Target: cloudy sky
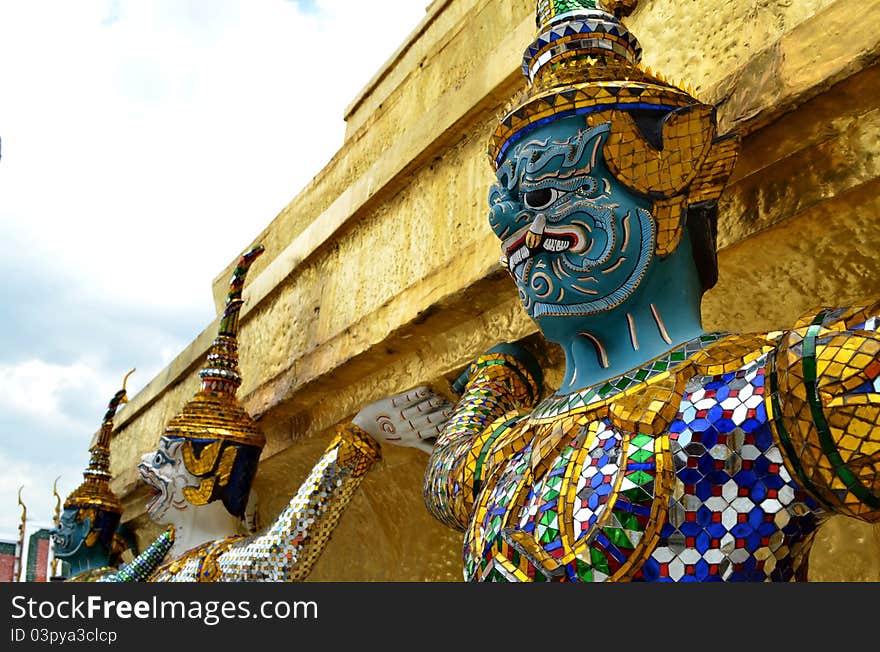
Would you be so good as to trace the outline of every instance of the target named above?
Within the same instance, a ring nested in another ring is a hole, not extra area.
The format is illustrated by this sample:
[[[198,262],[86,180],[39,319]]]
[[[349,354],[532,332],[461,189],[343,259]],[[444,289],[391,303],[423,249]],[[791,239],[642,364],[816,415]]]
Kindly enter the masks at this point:
[[[214,318],[211,281],[330,159],[343,143],[343,110],[424,16],[429,0],[175,0],[143,2],[136,0],[8,0],[0,4],[0,261],[3,340],[0,358],[0,539],[16,539],[19,514],[15,496],[20,485],[35,527],[52,521],[52,483],[58,475],[62,498],[78,485],[88,459],[86,447],[126,370],[138,367],[128,386],[133,396]]]

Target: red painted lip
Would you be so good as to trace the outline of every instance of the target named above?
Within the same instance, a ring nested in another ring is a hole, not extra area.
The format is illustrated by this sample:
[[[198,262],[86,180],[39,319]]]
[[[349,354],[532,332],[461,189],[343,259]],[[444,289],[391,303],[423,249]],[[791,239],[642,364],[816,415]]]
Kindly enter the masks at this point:
[[[560,228],[559,229],[547,226],[544,231],[543,239],[551,238],[569,241],[570,247],[565,251],[571,251],[578,254],[583,248],[584,244],[584,235],[577,230],[572,230]],[[524,245],[528,231],[525,229],[522,234],[511,244],[504,249],[504,255],[509,258],[512,253]],[[561,252],[547,252],[550,253],[563,253]]]
[[[524,244],[526,235],[525,231],[515,242],[507,247],[504,251],[505,255],[509,257],[510,254]]]

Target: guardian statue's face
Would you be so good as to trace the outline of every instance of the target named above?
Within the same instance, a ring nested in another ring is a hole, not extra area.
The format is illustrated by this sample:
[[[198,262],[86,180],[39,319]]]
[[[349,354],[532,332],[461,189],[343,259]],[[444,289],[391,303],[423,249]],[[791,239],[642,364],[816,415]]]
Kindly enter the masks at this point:
[[[184,487],[197,487],[200,481],[185,468],[183,457],[184,439],[162,437],[156,450],[143,456],[138,466],[138,471],[141,478],[154,492],[154,496],[147,506],[147,513],[153,521],[161,525],[173,523],[175,513],[183,512],[191,507],[184,494]]]
[[[498,183],[490,190],[490,225],[501,241],[508,268],[518,287],[521,300],[529,315],[539,323],[560,317],[588,315],[611,309],[626,300],[641,282],[651,261],[655,239],[655,225],[649,212],[650,202],[634,195],[612,177],[603,160],[602,148],[609,131],[609,123],[590,128],[582,117],[572,117],[552,122],[534,131],[507,152],[497,172]]]
[[[55,555],[59,558],[66,559],[76,554],[84,545],[92,526],[92,519],[88,516],[81,517],[79,508],[72,507],[64,509],[60,516],[58,527],[52,531]]]

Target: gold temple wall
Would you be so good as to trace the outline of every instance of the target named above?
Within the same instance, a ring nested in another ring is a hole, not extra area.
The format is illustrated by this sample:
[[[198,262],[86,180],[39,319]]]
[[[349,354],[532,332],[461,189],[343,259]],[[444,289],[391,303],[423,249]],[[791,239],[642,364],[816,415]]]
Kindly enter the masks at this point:
[[[448,393],[448,382],[474,356],[499,341],[524,339],[544,360],[550,390],[562,379],[560,352],[542,341],[520,308],[510,277],[498,268],[499,247],[486,222],[486,196],[493,176],[484,149],[497,113],[520,86],[519,59],[534,30],[533,0],[436,0],[411,36],[346,111],[346,145],[303,191],[253,240],[267,247],[250,274],[240,336],[244,382],[238,396],[259,420],[268,440],[256,482],[262,522],[267,524],[293,494],[329,440],[329,427],[353,415],[361,404],[424,382]],[[740,331],[782,329],[815,304],[844,304],[863,295],[880,295],[880,32],[880,0],[794,0],[790,3],[646,0],[627,23],[645,47],[644,62],[674,80],[687,78],[700,99],[718,104],[721,130],[737,129],[745,136],[742,155],[719,209],[720,282],[704,299],[705,327]],[[367,477],[311,576],[311,580],[460,580],[460,536],[433,521],[421,502],[421,482],[426,456],[415,450],[385,448],[383,463]],[[137,458],[153,448],[165,424],[198,388],[197,372],[217,328],[214,322],[120,413],[112,451],[114,485],[142,544],[158,531],[143,515],[144,491],[135,479]],[[815,580],[880,580],[880,528],[836,517],[822,529],[814,548],[810,577]],[[214,299],[221,306],[233,261],[213,284]]]

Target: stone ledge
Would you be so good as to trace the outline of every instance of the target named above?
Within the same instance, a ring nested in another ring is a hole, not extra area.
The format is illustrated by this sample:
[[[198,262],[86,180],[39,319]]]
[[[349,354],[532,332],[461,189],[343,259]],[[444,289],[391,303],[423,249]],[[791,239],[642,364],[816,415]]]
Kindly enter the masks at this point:
[[[718,107],[719,127],[722,133],[734,131],[746,135],[761,128],[842,80],[878,61],[880,54],[880,0],[866,0],[859,4],[858,16],[854,20],[852,3],[838,1],[782,36],[777,42],[758,53],[746,65],[723,80],[706,93],[705,98]]]
[[[344,110],[344,119],[347,123],[367,98],[376,92],[382,81],[386,79],[392,70],[399,65],[412,46],[425,32],[441,13],[451,4],[452,0],[434,0],[426,9],[426,14],[406,39],[374,75],[366,85],[356,96]]]

